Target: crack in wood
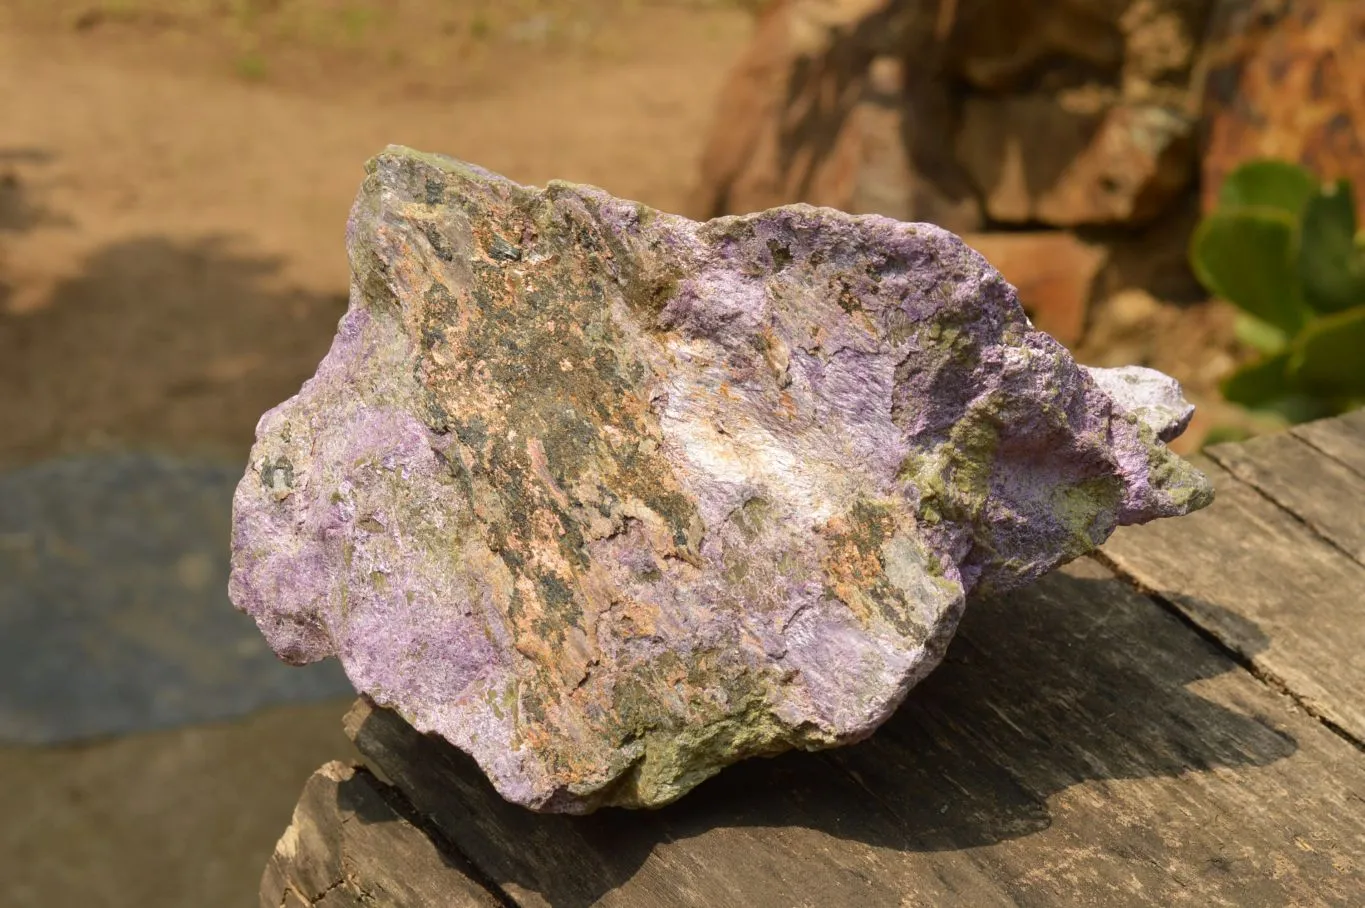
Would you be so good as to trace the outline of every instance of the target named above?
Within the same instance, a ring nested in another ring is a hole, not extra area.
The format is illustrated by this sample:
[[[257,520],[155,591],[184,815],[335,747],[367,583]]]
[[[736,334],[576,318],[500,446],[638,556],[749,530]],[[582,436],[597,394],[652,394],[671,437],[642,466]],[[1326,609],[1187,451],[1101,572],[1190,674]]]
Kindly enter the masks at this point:
[[[1268,688],[1287,698],[1299,709],[1358,750],[1365,752],[1365,742],[1323,713],[1322,708],[1293,690],[1286,681],[1227,643],[1213,631],[1208,629],[1172,600],[1147,585],[1101,550],[1092,556],[1141,594],[1155,603],[1190,629],[1222,655],[1228,658]]]
[[[1225,470],[1235,479],[1305,529],[1316,538],[1329,546],[1357,565],[1365,567],[1358,555],[1345,547],[1331,534],[1325,531],[1315,522],[1286,504],[1251,471],[1244,462],[1219,449],[1224,446],[1217,446],[1204,451],[1205,455]],[[1318,452],[1323,453],[1297,436],[1289,436]],[[1353,473],[1349,466],[1342,464],[1343,468]],[[1324,455],[1335,462],[1341,463],[1329,455]]]
[[[1291,428],[1290,435],[1309,447],[1322,456],[1361,478],[1365,480],[1365,473],[1359,469],[1353,464],[1340,457],[1335,453],[1323,447],[1311,436],[1303,435]]]

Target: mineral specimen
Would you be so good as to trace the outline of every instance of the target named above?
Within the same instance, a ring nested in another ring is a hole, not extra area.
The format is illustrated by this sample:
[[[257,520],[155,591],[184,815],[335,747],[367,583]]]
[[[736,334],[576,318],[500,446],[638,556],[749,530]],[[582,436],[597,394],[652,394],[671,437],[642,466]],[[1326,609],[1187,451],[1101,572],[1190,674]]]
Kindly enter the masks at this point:
[[[941,228],[800,205],[697,223],[562,181],[534,190],[459,161],[392,146],[371,161],[348,226],[353,296],[330,351],[298,395],[264,415],[234,506],[231,594],[283,659],[299,664],[337,655],[358,690],[472,755],[504,797],[537,810],[585,813],[605,804],[648,808],[672,801],[728,764],[750,756],[839,745],[868,736],[940,660],[971,592],[1005,591],[1097,547],[1116,526],[1187,513],[1212,500],[1208,480],[1162,445],[1190,418],[1175,383],[1150,370],[1088,371],[1028,322],[1010,286],[973,250]]]

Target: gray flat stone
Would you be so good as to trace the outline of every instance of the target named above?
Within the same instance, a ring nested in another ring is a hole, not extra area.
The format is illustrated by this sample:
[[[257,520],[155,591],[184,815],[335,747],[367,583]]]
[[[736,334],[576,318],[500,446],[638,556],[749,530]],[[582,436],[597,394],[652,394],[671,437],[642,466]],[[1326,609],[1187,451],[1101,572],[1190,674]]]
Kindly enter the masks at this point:
[[[241,464],[185,461],[155,454],[127,453],[62,459],[0,473],[0,743],[50,744],[240,716],[268,705],[309,701],[349,694],[352,688],[335,660],[299,668],[280,663],[249,619],[233,608],[226,595],[232,493],[241,473]]]

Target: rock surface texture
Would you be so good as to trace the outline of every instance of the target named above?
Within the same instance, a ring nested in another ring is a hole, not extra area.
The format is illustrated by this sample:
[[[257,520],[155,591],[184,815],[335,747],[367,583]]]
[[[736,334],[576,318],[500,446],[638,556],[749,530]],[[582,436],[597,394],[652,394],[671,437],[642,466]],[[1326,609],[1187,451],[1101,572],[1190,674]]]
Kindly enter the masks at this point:
[[[1191,416],[1172,381],[1143,368],[1091,374],[1026,319],[1013,290],[979,254],[941,228],[800,205],[698,224],[570,183],[532,190],[470,165],[393,146],[371,161],[348,227],[353,297],[330,352],[298,395],[265,415],[235,503],[231,594],[283,659],[299,664],[337,655],[358,690],[472,754],[505,798],[536,809],[580,813],[600,807],[667,804],[728,764],[751,756],[840,745],[869,735],[940,660],[971,592],[1013,588],[1099,545],[1117,525],[1183,514],[1212,500],[1207,479],[1163,446]]]

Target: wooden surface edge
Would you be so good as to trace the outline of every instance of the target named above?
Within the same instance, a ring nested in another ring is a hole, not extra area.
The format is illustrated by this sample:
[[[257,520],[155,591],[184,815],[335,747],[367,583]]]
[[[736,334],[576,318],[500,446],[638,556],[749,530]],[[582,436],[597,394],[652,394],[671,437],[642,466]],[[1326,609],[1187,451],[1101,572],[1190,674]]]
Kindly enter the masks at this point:
[[[454,908],[496,908],[507,903],[483,887],[443,845],[408,819],[418,813],[394,804],[402,795],[379,780],[367,768],[332,760],[318,769],[306,782],[288,828],[280,838],[264,870],[259,891],[259,908],[360,908],[379,904],[396,908],[427,908],[438,905]]]
[[[1289,429],[1290,433],[1361,477],[1365,479],[1365,408],[1360,408],[1337,417],[1296,425]]]

